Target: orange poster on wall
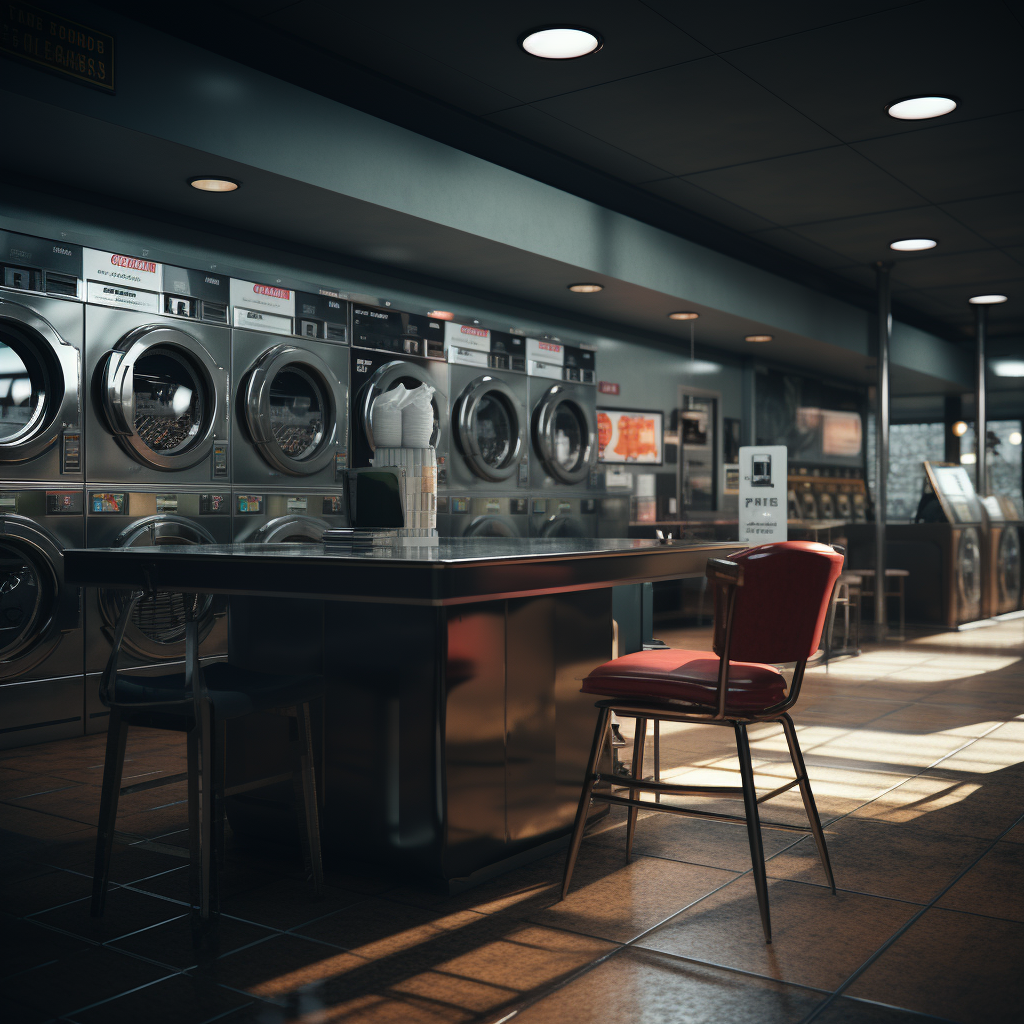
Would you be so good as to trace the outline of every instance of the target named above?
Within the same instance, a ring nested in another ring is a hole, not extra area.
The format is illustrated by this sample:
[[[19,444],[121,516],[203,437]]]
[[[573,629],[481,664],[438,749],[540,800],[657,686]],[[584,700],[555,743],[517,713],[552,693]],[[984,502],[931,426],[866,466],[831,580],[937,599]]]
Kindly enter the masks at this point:
[[[607,463],[626,463],[660,465],[663,461],[663,413],[656,411],[641,411],[604,409],[597,412],[599,461]]]

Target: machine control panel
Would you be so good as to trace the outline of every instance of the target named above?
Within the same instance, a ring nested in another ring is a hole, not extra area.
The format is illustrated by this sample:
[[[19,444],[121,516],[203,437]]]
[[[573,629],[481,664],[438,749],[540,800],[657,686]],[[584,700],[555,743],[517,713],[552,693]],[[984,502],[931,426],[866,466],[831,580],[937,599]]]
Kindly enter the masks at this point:
[[[80,473],[82,468],[81,453],[81,432],[76,429],[63,431],[61,442],[61,474]]]
[[[90,491],[88,497],[88,510],[90,514],[99,515],[123,515],[127,514],[128,505],[126,492],[98,492]]]
[[[64,515],[81,514],[84,510],[84,495],[82,491],[46,491],[46,515]]]
[[[229,451],[227,443],[218,443],[213,446],[211,462],[211,475],[213,480],[222,479],[227,479],[229,474],[229,462],[228,455]]]
[[[230,511],[230,504],[228,496],[224,494],[200,493],[199,509],[200,515],[228,515]]]

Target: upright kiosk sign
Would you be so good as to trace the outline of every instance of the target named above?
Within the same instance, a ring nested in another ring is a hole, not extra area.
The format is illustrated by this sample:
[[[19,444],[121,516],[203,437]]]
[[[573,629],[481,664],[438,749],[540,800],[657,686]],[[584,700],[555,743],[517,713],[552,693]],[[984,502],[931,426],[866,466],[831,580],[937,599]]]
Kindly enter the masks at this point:
[[[787,541],[787,448],[783,446],[744,446],[739,449],[739,541],[753,544]]]

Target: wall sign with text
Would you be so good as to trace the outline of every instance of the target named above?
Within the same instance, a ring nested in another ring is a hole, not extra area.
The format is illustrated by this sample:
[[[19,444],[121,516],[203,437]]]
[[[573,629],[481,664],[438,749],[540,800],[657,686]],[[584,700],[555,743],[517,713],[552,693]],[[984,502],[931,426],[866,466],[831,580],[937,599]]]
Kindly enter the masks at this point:
[[[753,544],[787,541],[787,446],[741,446],[739,452],[739,541]]]

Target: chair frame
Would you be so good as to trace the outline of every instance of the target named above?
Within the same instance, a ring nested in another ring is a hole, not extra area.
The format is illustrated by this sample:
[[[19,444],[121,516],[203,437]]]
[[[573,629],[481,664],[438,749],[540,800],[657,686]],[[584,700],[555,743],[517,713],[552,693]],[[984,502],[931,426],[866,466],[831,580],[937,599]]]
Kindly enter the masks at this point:
[[[112,650],[100,682],[100,698],[110,708],[93,878],[91,914],[98,918],[104,911],[119,796],[188,781],[189,862],[190,906],[194,926],[204,924],[219,911],[217,877],[223,861],[225,798],[288,780],[295,784],[306,881],[311,882],[318,897],[322,894],[323,878],[309,702],[296,705],[298,767],[295,771],[225,787],[226,721],[217,721],[200,662],[196,601],[186,602],[184,686],[182,699],[169,701],[118,701],[116,692],[117,666],[126,629],[135,608],[148,592],[135,589],[123,607],[115,628]],[[121,786],[128,728],[132,711],[154,712],[189,706],[192,714],[186,718],[188,771],[128,786]]]
[[[797,662],[787,698],[755,714],[743,714],[727,710],[729,660],[737,589],[745,583],[742,565],[725,559],[709,559],[705,576],[716,585],[715,611],[724,615],[724,633],[720,659],[715,706],[668,699],[633,700],[613,698],[597,701],[598,717],[580,800],[566,858],[561,897],[566,898],[577,860],[591,800],[627,807],[626,858],[630,862],[638,815],[641,808],[686,816],[746,825],[756,892],[766,944],[771,942],[771,928],[761,831],[762,827],[813,834],[830,890],[835,894],[836,888],[823,831],[792,719],[788,713],[798,700],[808,659]],[[643,762],[648,719],[733,727],[740,767],[741,786],[694,786],[643,780]],[[756,793],[746,725],[777,720],[783,728],[796,778],[760,796]],[[633,758],[628,778],[597,771],[606,739],[610,715],[613,711],[619,716],[635,718]],[[798,786],[809,824],[805,826],[759,820],[758,806]],[[730,815],[673,806],[659,801],[662,796],[728,797],[744,801],[744,816]],[[594,789],[599,784],[630,789],[628,798]],[[641,801],[640,793],[655,794],[655,801]],[[829,603],[834,610],[834,594]]]

